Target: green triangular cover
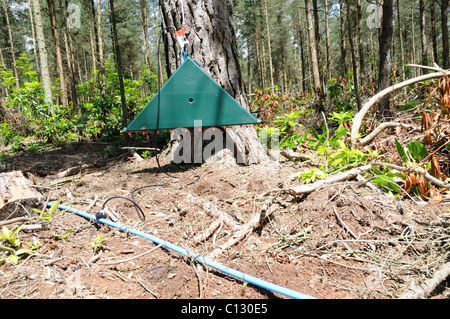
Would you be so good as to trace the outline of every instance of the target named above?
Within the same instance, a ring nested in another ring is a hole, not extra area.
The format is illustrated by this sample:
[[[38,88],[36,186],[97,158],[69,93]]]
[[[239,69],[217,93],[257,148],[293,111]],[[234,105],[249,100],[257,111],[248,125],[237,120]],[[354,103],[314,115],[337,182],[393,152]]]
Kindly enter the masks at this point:
[[[188,58],[166,83],[161,90],[150,102],[138,116],[128,126],[125,131],[136,131],[155,130],[157,122],[158,94],[161,94],[160,103],[160,113],[159,130],[196,127],[195,121],[202,121],[202,127],[211,127],[260,124],[260,122],[255,116],[251,114],[234,99],[206,73],[192,59]]]

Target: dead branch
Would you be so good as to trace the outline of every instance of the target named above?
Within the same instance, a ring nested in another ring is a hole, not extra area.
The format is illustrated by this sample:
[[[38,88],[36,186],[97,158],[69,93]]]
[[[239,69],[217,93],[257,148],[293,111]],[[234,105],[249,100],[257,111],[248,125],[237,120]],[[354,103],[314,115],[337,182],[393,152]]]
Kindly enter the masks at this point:
[[[352,142],[352,147],[356,148],[358,141],[363,119],[370,109],[383,98],[392,93],[398,90],[408,86],[414,84],[424,81],[438,78],[442,78],[443,76],[450,75],[450,71],[443,71],[428,74],[417,77],[403,82],[392,86],[380,92],[371,98],[362,108],[359,113],[355,116],[353,120],[351,136]]]
[[[290,192],[294,195],[298,195],[307,194],[311,193],[323,187],[327,186],[353,178],[368,171],[372,168],[372,165],[365,165],[367,166],[358,167],[348,171],[340,173],[336,175],[330,177],[325,180],[321,180],[312,184],[308,185],[304,185],[296,186],[290,188]]]
[[[373,141],[373,139],[386,129],[391,128],[395,128],[401,126],[401,127],[409,129],[409,128],[413,128],[413,126],[402,123],[390,122],[386,123],[383,123],[377,127],[374,131],[364,138],[359,141],[360,145],[366,145]]]
[[[211,252],[209,256],[212,260],[219,255],[224,251],[236,245],[243,240],[252,232],[263,224],[263,223],[274,211],[269,211],[278,196],[274,196],[266,201],[260,211],[247,223],[241,226],[239,230],[225,243],[220,246]]]
[[[412,285],[406,293],[399,297],[399,299],[423,299],[430,295],[437,287],[440,283],[446,280],[446,278],[450,276],[450,263],[445,263],[433,276],[433,277],[421,285]]]

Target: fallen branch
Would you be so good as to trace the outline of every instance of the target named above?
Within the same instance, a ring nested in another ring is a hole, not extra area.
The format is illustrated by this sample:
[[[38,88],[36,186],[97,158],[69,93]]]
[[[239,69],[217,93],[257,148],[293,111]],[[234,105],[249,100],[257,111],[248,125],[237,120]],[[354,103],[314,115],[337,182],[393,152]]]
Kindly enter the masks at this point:
[[[290,188],[290,192],[294,195],[298,195],[307,194],[311,193],[323,187],[347,180],[351,179],[370,170],[372,167],[372,165],[365,165],[367,166],[358,167],[348,171],[340,173],[336,175],[330,177],[325,180],[321,180],[312,184],[308,185],[304,185],[296,186]]]
[[[278,196],[275,196],[270,199],[266,200],[264,204],[259,213],[255,214],[253,218],[247,223],[241,226],[239,230],[225,243],[220,246],[214,250],[208,256],[213,259],[229,248],[236,245],[243,240],[256,229],[261,226],[266,219],[274,212],[270,212],[269,210]]]
[[[424,81],[438,78],[442,78],[443,76],[450,75],[450,71],[446,71],[442,70],[442,71],[436,73],[432,73],[420,76],[403,82],[392,86],[380,92],[374,96],[365,104],[357,115],[353,119],[351,136],[352,142],[352,147],[356,148],[358,141],[363,120],[368,111],[377,103],[382,99],[391,93],[408,86],[420,82]]]
[[[380,125],[371,133],[364,138],[359,141],[360,145],[366,145],[370,143],[376,136],[386,129],[391,128],[395,128],[400,126],[404,128],[413,128],[413,126],[401,123],[389,122],[388,123],[384,123]]]
[[[433,277],[421,285],[412,285],[406,293],[399,297],[399,299],[423,299],[430,295],[437,287],[440,283],[445,281],[450,275],[450,263],[445,263],[433,276]]]

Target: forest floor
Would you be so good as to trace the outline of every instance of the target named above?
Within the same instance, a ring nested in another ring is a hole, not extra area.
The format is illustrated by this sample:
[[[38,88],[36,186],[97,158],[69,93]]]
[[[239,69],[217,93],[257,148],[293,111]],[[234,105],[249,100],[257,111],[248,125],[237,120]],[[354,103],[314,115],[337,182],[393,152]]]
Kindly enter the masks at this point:
[[[73,145],[45,152],[19,154],[9,158],[11,164],[7,171],[21,171],[39,185],[44,198],[94,215],[101,210],[102,203],[113,196],[129,196],[134,189],[151,184],[180,184],[177,186],[148,188],[136,193],[136,199],[146,215],[146,221],[140,220],[131,202],[118,199],[110,201],[107,206],[123,224],[207,257],[213,250],[225,243],[244,225],[265,208],[271,217],[236,245],[228,248],[214,258],[218,262],[231,268],[281,286],[321,299],[388,299],[400,297],[414,283],[422,283],[445,263],[441,249],[448,236],[449,204],[415,201],[407,197],[394,198],[353,180],[331,185],[299,198],[283,190],[300,183],[294,176],[302,169],[301,164],[289,161],[244,167],[222,162],[200,166],[174,166],[162,164],[164,170],[185,179],[179,181],[164,175],[153,158],[138,162],[131,152],[116,145],[93,143]],[[58,215],[53,222],[53,229],[58,235],[72,229],[64,240],[52,240],[48,223],[29,211],[34,218],[26,224],[46,226],[40,230],[23,230],[18,234],[22,240],[31,242],[34,237],[43,244],[34,255],[21,259],[17,265],[6,263],[0,266],[0,299],[220,299],[236,298],[253,299],[283,299],[288,297],[243,282],[231,276],[201,265],[174,251],[160,247],[148,240],[104,225],[97,229],[93,223],[68,211]],[[57,183],[48,177],[72,167],[87,164],[81,175],[76,175]],[[448,281],[432,292],[430,298],[448,298]],[[100,236],[105,240],[101,252],[95,252],[90,245]],[[195,176],[200,176],[199,181],[187,186],[181,184],[195,180]],[[195,241],[200,234],[209,234],[208,238]],[[210,229],[219,216],[226,217]]]

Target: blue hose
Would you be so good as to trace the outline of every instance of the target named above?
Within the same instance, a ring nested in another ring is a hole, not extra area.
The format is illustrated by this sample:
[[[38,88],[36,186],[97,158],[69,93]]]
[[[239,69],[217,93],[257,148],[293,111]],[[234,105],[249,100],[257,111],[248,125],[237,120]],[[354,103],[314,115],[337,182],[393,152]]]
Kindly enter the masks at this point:
[[[95,222],[101,223],[138,236],[149,240],[157,244],[186,256],[190,257],[199,262],[207,265],[217,270],[254,285],[286,296],[295,299],[317,299],[315,298],[280,286],[279,286],[235,270],[227,267],[204,257],[194,254],[183,248],[170,243],[148,234],[119,224],[102,218],[96,219],[98,218],[85,212],[62,205],[58,205],[59,209],[71,212]],[[53,203],[48,203],[49,208],[55,204]]]

